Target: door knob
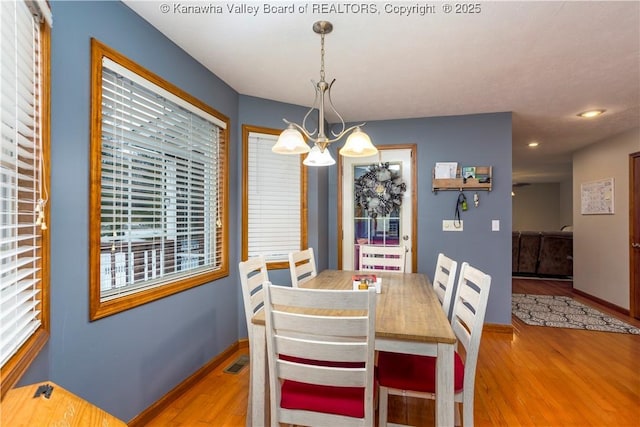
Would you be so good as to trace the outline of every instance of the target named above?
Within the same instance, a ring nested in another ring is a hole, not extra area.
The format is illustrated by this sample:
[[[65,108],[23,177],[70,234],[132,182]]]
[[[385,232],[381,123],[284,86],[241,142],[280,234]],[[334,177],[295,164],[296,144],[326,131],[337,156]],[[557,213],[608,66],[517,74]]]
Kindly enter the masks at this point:
[[[632,245],[633,248],[640,248],[640,243],[633,242]]]

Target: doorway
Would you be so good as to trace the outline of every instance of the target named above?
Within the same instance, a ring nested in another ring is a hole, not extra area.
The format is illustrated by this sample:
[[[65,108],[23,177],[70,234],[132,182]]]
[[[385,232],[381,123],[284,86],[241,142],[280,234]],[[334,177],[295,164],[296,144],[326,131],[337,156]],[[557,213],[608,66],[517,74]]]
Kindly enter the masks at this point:
[[[416,272],[417,252],[415,247],[417,226],[416,155],[416,144],[378,146],[379,153],[371,157],[359,158],[340,157],[338,167],[338,269],[357,270],[359,248],[360,244],[372,244],[384,246],[404,246],[407,253],[405,272]],[[369,209],[363,209],[362,203],[356,202],[356,196],[362,196],[361,186],[368,176],[377,176],[373,182],[380,192],[384,191],[379,184],[389,183],[389,178],[399,184],[398,177],[406,187],[401,198],[401,204],[376,211],[369,205]]]

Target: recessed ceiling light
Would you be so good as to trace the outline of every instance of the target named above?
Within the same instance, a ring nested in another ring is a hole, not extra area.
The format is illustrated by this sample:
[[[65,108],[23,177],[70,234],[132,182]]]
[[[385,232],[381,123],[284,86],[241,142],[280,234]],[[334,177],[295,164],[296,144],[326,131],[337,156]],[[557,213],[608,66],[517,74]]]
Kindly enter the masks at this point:
[[[539,142],[535,141],[531,141],[533,142],[528,143],[528,146],[534,148],[532,147],[537,147],[539,146]]]
[[[589,110],[580,113],[576,115],[583,118],[591,118],[596,117],[602,114],[607,110],[604,109],[598,109],[594,110]]]

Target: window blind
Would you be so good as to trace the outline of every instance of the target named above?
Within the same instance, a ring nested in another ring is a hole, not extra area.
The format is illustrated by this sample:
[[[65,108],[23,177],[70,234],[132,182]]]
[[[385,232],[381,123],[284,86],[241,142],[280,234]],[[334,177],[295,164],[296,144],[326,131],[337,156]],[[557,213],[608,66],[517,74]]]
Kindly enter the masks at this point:
[[[103,301],[218,269],[222,260],[221,223],[223,202],[220,181],[222,174],[225,123],[186,101],[175,102],[177,98],[135,73],[103,57],[102,83],[101,213],[100,224],[101,253],[100,258],[100,294]]]
[[[248,140],[248,225],[248,258],[263,254],[268,262],[288,260],[288,252],[301,250],[301,217],[303,213],[301,207],[301,164],[299,156],[285,156],[273,153],[271,149],[277,140],[277,135],[272,135],[250,132]]]
[[[0,247],[0,367],[4,366],[42,325],[42,273],[44,252],[42,234],[45,226],[39,212],[43,212],[47,197],[44,182],[41,118],[41,98],[40,22],[42,18],[36,3],[19,2],[0,2],[0,52],[2,60],[0,66]]]

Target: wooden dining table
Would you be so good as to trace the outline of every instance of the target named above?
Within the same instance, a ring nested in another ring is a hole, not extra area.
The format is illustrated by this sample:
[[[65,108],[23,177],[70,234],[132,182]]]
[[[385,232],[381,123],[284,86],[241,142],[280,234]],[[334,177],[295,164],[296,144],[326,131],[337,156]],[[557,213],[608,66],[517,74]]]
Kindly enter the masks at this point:
[[[382,279],[381,291],[377,296],[375,350],[432,356],[436,356],[436,426],[454,426],[454,349],[456,338],[428,277],[424,274],[412,273],[374,272],[376,276]],[[260,310],[252,319],[251,337],[256,354],[250,354],[250,372],[251,382],[247,418],[247,426],[269,426],[269,392],[266,353],[265,325],[264,310]],[[304,283],[300,288],[353,290],[353,276],[357,274],[371,274],[371,271],[363,272],[340,270],[324,270],[314,278]]]

